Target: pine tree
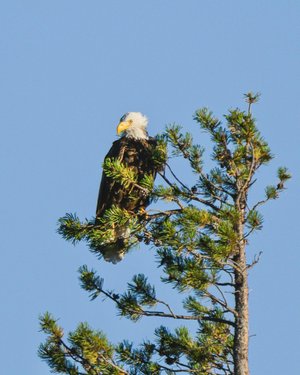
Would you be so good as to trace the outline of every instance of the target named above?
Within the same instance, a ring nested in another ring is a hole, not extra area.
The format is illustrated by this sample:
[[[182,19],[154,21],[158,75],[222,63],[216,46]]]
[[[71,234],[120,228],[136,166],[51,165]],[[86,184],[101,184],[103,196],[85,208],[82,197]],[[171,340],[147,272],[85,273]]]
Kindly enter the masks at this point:
[[[248,197],[256,181],[255,176],[260,167],[269,163],[272,157],[269,147],[257,129],[255,120],[251,112],[252,104],[258,102],[259,94],[248,93],[244,96],[249,108],[245,111],[233,108],[225,117],[224,125],[206,108],[198,110],[194,117],[199,129],[208,133],[214,146],[212,158],[216,166],[206,173],[203,167],[203,148],[195,144],[191,134],[182,132],[182,128],[177,125],[168,126],[164,134],[159,137],[159,146],[154,156],[155,162],[166,165],[164,171],[160,173],[161,184],[154,186],[150,177],[146,176],[140,187],[150,193],[153,201],[168,201],[169,208],[135,215],[116,207],[110,208],[100,222],[94,220],[81,222],[76,215],[69,214],[59,220],[59,233],[66,239],[74,243],[85,240],[93,253],[100,256],[99,248],[109,242],[109,232],[114,225],[127,224],[131,229],[131,237],[127,244],[129,250],[138,243],[150,244],[157,255],[158,264],[163,270],[162,281],[185,295],[183,302],[185,314],[179,314],[165,301],[159,298],[156,289],[143,274],[135,275],[125,291],[120,294],[103,288],[103,280],[96,271],[84,265],[79,270],[81,285],[90,295],[92,301],[99,296],[105,296],[114,303],[119,313],[135,322],[144,317],[160,317],[179,320],[183,324],[173,331],[162,325],[156,329],[153,341],[146,341],[137,347],[125,340],[117,345],[111,344],[102,332],[93,330],[86,324],[81,324],[65,338],[63,331],[49,312],[41,316],[41,329],[48,337],[39,349],[39,356],[47,362],[53,372],[73,375],[126,374],[167,374],[188,373],[200,375],[222,374],[249,375],[248,360],[248,271],[259,261],[259,255],[254,257],[252,262],[247,261],[246,250],[251,233],[262,229],[263,218],[258,209],[270,200],[277,199],[291,176],[286,167],[280,167],[277,174],[278,182],[265,188],[265,197],[250,206]],[[129,189],[137,183],[133,172],[118,162],[111,160],[104,166],[104,171]],[[166,146],[170,155],[185,158],[194,174],[194,183],[190,184],[179,179],[166,157]]]

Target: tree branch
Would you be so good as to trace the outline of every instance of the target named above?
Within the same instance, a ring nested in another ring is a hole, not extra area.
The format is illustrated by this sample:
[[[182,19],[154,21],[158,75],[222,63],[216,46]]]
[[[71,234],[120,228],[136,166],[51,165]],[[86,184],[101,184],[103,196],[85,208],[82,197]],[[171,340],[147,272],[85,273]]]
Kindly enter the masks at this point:
[[[237,316],[237,311],[229,306],[228,305],[226,300],[225,302],[221,300],[209,292],[208,291],[204,291],[203,294],[213,302],[218,304],[224,308],[226,309],[226,311],[230,312],[235,316]]]
[[[254,256],[254,259],[251,264],[247,265],[247,270],[251,269],[252,268],[258,263],[263,252],[261,251],[260,250],[259,254]]]
[[[129,313],[131,312],[143,316],[169,318],[177,319],[180,320],[209,321],[227,324],[234,327],[235,323],[229,320],[210,316],[198,315],[200,316],[189,315],[175,314],[171,308],[166,302],[156,299],[155,301],[162,304],[166,306],[170,313],[169,314],[162,311],[154,311],[144,310],[139,306],[139,311],[132,309],[133,310],[128,309]],[[98,292],[103,294],[115,303],[122,310],[122,306],[116,297],[110,293],[100,288],[97,288]],[[223,306],[225,306],[229,312],[234,312],[226,305],[228,304],[223,303]],[[213,297],[214,297],[216,302],[219,301],[217,298],[211,295]]]
[[[166,165],[172,175],[175,179],[181,186],[187,190],[190,190],[190,188],[181,181],[175,174],[168,163],[166,163]]]
[[[158,172],[159,174],[164,180],[168,185],[174,189],[174,184],[165,176],[166,175],[160,172]],[[177,203],[180,208],[183,209],[184,207],[181,203],[179,199],[177,197],[173,197],[172,200],[176,203]]]
[[[264,204],[270,200],[272,198],[267,198],[265,199],[260,201],[255,204],[250,211],[252,211],[256,210],[257,206],[258,208],[259,206]]]

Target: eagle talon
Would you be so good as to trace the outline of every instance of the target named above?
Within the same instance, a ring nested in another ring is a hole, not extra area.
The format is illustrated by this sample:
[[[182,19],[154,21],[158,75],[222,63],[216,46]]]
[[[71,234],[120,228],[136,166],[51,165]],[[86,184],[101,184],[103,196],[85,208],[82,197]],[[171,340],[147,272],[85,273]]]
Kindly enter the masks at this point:
[[[143,207],[141,207],[138,211],[138,216],[142,216],[147,217],[148,215],[148,214],[145,208]]]

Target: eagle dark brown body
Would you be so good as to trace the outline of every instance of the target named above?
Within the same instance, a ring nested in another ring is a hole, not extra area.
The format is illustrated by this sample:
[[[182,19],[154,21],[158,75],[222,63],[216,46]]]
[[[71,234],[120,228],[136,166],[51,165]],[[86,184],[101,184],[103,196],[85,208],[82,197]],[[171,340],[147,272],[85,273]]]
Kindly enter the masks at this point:
[[[153,156],[157,143],[156,139],[148,137],[147,130],[148,118],[139,112],[128,112],[121,118],[117,128],[117,134],[123,134],[123,137],[114,142],[105,159],[119,161],[124,167],[133,169],[136,180],[134,184],[124,186],[111,177],[103,173],[99,191],[96,213],[96,223],[101,224],[101,219],[107,210],[116,207],[127,211],[136,214],[146,208],[150,202],[150,197],[147,190],[139,187],[140,184],[145,175],[152,176],[154,181],[156,173],[163,168],[154,164]],[[112,224],[112,228],[109,228],[112,234],[109,240],[97,248],[107,262],[118,263],[124,256],[130,243],[131,235],[130,225],[122,224]]]
[[[117,159],[126,166],[132,168],[138,177],[137,184],[141,181],[145,174],[152,175],[154,179],[157,171],[152,158],[153,150],[156,146],[157,141],[153,138],[143,139],[135,139],[123,136],[123,137],[113,143],[111,148],[105,158]],[[126,188],[103,173],[99,191],[96,213],[97,218],[101,217],[107,209],[111,208],[114,205],[126,210],[137,213],[139,210],[147,207],[149,203],[149,196],[142,190],[137,187],[133,187],[133,189]],[[129,190],[131,191],[129,197]]]

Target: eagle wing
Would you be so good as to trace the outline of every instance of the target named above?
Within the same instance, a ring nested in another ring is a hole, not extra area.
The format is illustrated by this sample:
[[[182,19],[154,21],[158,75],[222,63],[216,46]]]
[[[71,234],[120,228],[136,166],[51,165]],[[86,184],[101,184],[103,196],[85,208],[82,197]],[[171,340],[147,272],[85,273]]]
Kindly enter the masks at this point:
[[[146,140],[136,140],[124,137],[114,142],[111,148],[106,156],[104,161],[108,158],[120,161],[123,165],[132,169],[136,173],[138,185],[146,175],[152,175],[154,179],[156,174],[161,168],[157,166],[153,159],[153,153],[157,143],[156,139],[150,137]],[[105,211],[115,205],[128,211],[138,213],[140,209],[146,208],[150,202],[150,195],[146,192],[136,186],[126,187],[119,182],[108,176],[107,177],[103,171],[99,192],[96,213],[96,219],[102,217]],[[115,264],[119,262],[124,256],[129,245],[130,229],[126,224],[124,225],[114,226],[113,234],[111,240],[104,243],[98,248],[104,259]]]
[[[146,140],[134,140],[123,136],[122,138],[114,142],[110,150],[104,159],[117,159],[122,163],[131,168],[137,173],[138,179],[138,183],[141,181],[145,174],[150,174],[155,178],[157,169],[152,159],[153,149],[156,147],[157,143],[156,139],[151,137]],[[145,192],[140,191],[137,187],[130,191],[136,198],[130,197],[128,189],[126,189],[118,182],[107,176],[103,172],[99,192],[96,213],[96,217],[101,217],[105,211],[107,209],[115,205],[128,210],[137,212],[141,208],[145,208],[149,203],[149,196],[145,196]]]
[[[96,212],[96,217],[101,217],[101,216],[107,208],[111,206],[112,202],[111,201],[113,194],[115,182],[112,178],[106,176],[103,171],[99,191]],[[122,155],[123,155],[125,150],[125,146],[121,138],[113,143],[111,148],[105,157],[104,162],[107,158],[114,159],[122,159]]]

